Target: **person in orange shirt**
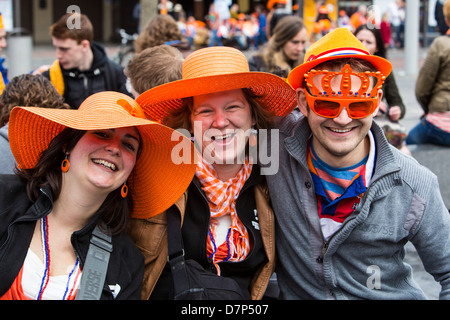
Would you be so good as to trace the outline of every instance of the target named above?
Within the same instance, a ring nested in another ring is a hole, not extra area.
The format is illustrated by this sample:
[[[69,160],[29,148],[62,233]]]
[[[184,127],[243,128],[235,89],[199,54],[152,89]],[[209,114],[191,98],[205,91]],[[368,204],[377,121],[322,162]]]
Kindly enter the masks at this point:
[[[357,29],[360,25],[367,23],[367,9],[366,5],[359,5],[358,9],[355,13],[351,15],[350,20],[350,24],[353,29],[352,28],[353,31]]]

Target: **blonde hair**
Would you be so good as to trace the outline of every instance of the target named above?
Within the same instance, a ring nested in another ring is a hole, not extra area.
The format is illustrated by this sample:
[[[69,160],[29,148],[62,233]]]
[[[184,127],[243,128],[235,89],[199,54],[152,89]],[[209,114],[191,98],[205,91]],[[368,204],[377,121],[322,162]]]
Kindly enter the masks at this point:
[[[135,55],[129,62],[125,70],[125,74],[130,80],[132,86],[135,91],[140,94],[150,89],[159,85],[181,79],[182,77],[182,66],[184,59],[182,53],[177,49],[168,45],[161,45],[154,47],[148,48]]]
[[[134,46],[137,53],[138,53],[147,48],[156,46],[164,44],[169,41],[182,40],[183,36],[179,28],[177,23],[173,17],[169,15],[156,15],[148,22],[135,41]]]

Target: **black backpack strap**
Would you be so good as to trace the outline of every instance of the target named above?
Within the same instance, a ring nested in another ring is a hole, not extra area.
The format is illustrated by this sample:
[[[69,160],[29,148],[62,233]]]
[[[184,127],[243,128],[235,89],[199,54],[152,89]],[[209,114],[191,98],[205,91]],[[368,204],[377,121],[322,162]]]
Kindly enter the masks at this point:
[[[110,255],[113,249],[111,236],[101,231],[97,224],[92,234],[86,260],[82,272],[80,287],[77,293],[75,300],[99,300],[101,296],[106,276]]]
[[[177,208],[174,204],[172,207],[167,210],[168,232],[167,236],[168,238],[168,262],[172,273],[174,288],[174,297],[183,292],[190,289],[184,255],[184,248],[181,231],[181,218]]]

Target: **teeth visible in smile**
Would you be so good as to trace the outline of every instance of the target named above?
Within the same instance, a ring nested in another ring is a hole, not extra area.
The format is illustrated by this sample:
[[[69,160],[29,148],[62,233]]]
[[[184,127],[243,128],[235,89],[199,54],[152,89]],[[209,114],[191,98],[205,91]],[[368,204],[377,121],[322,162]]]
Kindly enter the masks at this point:
[[[342,129],[332,128],[328,128],[332,131],[338,133],[345,133],[350,131],[353,129]]]
[[[105,167],[110,169],[114,171],[116,171],[116,165],[105,160],[98,159],[94,159],[93,162],[97,164],[103,165]]]
[[[233,136],[233,134],[225,134],[227,135],[220,136],[216,136],[212,137],[214,139],[212,140],[219,141],[224,140],[228,138]]]

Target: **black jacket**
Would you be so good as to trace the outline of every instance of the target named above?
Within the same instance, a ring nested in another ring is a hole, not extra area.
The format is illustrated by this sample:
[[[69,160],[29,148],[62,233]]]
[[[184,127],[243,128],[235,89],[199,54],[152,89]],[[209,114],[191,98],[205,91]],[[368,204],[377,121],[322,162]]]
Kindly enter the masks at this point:
[[[41,195],[36,202],[30,202],[26,192],[26,185],[15,175],[0,175],[0,296],[9,290],[23,265],[32,238],[36,223],[40,219],[51,212],[53,206],[52,195],[50,188],[43,188]],[[140,299],[144,265],[142,254],[127,235],[122,235],[112,236],[113,250],[111,254],[101,300],[109,300],[114,299],[110,286],[121,285],[116,299]],[[71,241],[75,252],[80,262],[81,269],[84,265],[92,232],[98,221],[98,215],[82,229],[72,234]]]
[[[249,232],[253,248],[245,260],[238,262],[220,262],[221,275],[235,280],[241,288],[245,299],[251,299],[250,294],[251,283],[258,271],[268,260],[263,247],[263,243],[257,217],[255,195],[254,189],[256,185],[264,183],[264,177],[260,175],[260,170],[258,166],[254,165],[251,175],[245,183],[236,201],[236,210],[241,221],[246,227]],[[216,271],[211,259],[207,258],[206,246],[210,221],[210,210],[207,198],[197,178],[195,177],[189,187],[187,204],[182,229],[182,234],[186,259],[192,259],[196,261],[205,269],[215,273]],[[168,264],[167,263],[165,268],[157,283],[150,299],[173,299],[173,282]]]
[[[87,97],[95,93],[103,91],[114,91],[123,93],[131,96],[126,87],[126,77],[121,66],[108,59],[104,48],[100,45],[94,42],[90,44],[94,58],[91,68],[86,71],[80,71],[76,68],[67,70],[61,67],[65,87],[64,90],[64,96],[65,102],[69,104],[72,108],[77,109]],[[51,80],[49,71],[45,71],[43,75]]]

